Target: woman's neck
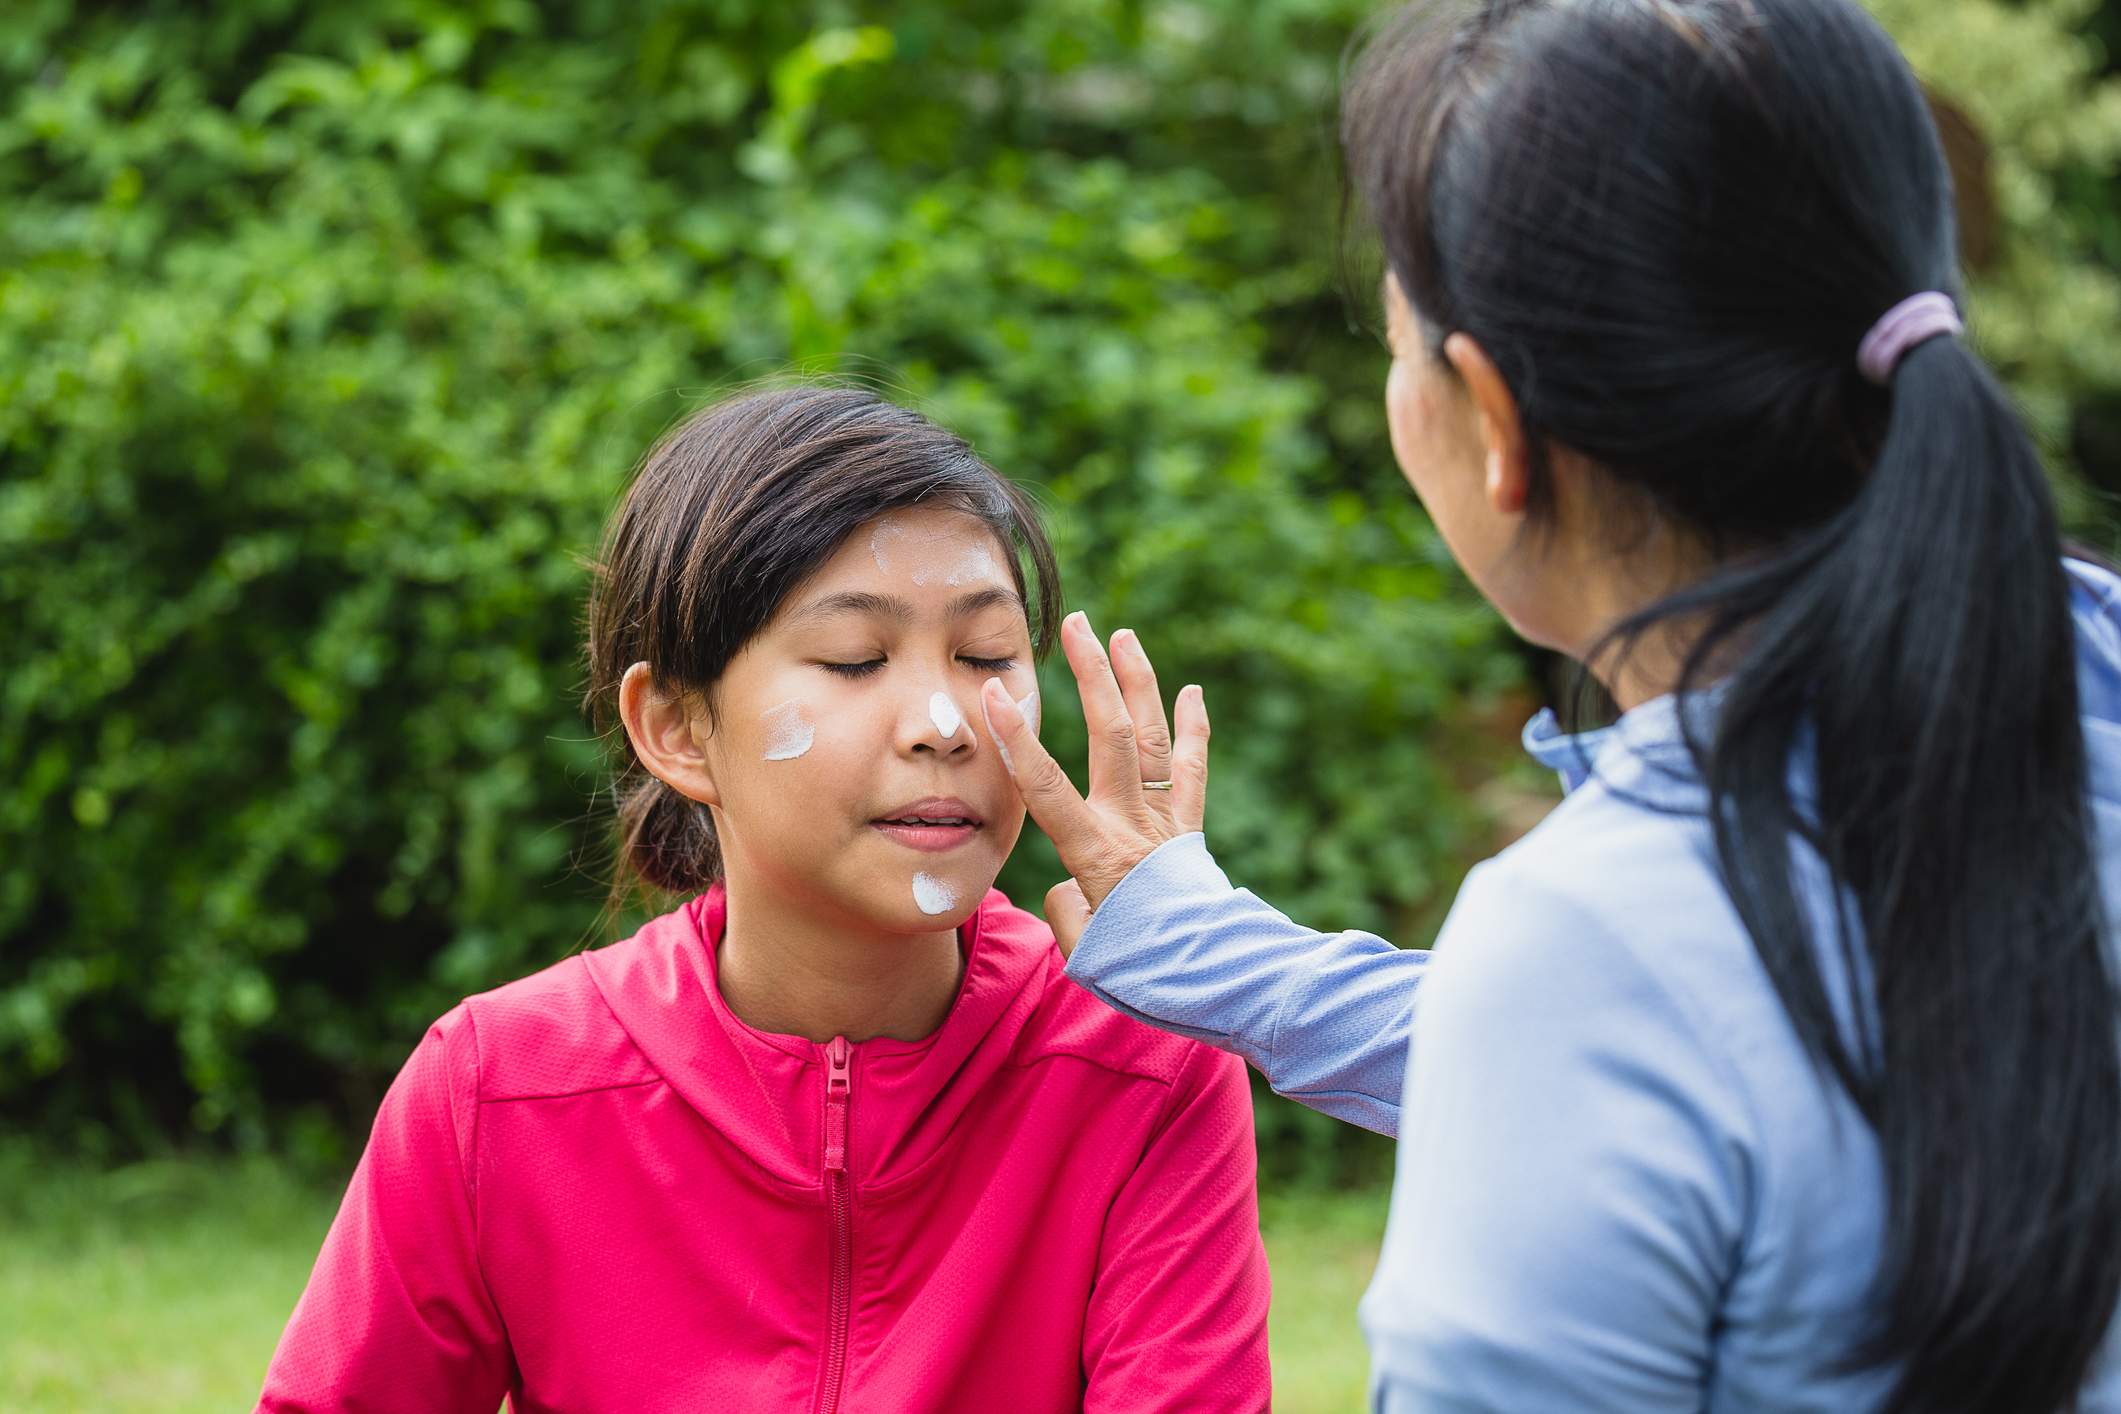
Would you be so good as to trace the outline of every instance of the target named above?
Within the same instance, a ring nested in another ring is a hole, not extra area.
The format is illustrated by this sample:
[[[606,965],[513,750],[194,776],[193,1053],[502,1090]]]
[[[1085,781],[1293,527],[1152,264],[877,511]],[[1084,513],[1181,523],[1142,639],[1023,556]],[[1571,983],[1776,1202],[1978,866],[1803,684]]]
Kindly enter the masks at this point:
[[[822,916],[802,908],[760,883],[733,877],[726,882],[727,906],[717,957],[717,978],[723,998],[737,1018],[757,1030],[823,1042],[840,1035],[856,1042],[881,1037],[911,1042],[931,1035],[942,1025],[956,997],[965,965],[956,930],[914,935],[881,932],[850,918]]]

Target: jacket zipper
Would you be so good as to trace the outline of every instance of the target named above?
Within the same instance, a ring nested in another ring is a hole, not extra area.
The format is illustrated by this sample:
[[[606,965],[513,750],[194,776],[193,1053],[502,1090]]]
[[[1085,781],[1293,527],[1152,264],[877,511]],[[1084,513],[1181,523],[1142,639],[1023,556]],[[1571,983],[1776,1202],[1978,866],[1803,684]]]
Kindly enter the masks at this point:
[[[851,1046],[844,1036],[837,1036],[826,1046],[824,1178],[830,1219],[829,1249],[830,1279],[825,1354],[817,1407],[820,1414],[835,1414],[840,1402],[851,1313],[852,1255],[852,1220],[847,1153],[851,1091]]]

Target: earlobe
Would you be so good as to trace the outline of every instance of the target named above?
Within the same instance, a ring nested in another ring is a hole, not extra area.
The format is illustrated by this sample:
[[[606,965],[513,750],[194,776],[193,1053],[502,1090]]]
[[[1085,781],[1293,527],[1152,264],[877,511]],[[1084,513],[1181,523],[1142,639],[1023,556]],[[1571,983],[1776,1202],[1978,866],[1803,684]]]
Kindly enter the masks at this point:
[[[1506,380],[1482,346],[1469,335],[1461,332],[1450,335],[1444,345],[1444,355],[1462,380],[1475,407],[1485,452],[1484,494],[1492,509],[1503,516],[1522,515],[1529,490],[1529,452],[1518,407]]]
[[[1517,516],[1523,513],[1528,494],[1528,477],[1522,454],[1513,456],[1491,446],[1488,457],[1485,481],[1485,495],[1492,509],[1505,516]]]
[[[657,690],[649,664],[635,663],[622,678],[619,696],[620,717],[637,758],[648,772],[688,797],[709,805],[721,804],[711,768],[696,731],[690,704],[683,698],[662,696]]]

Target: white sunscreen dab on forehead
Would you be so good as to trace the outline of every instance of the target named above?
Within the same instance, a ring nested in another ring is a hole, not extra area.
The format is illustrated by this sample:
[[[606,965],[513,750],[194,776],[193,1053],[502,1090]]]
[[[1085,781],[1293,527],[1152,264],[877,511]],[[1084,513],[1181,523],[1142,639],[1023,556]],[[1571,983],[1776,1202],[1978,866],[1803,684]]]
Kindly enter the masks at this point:
[[[814,727],[805,717],[805,702],[801,698],[789,700],[763,712],[760,719],[766,733],[766,749],[762,759],[769,761],[789,760],[801,756],[810,749],[814,741]]]
[[[963,723],[962,715],[946,693],[938,692],[932,695],[928,706],[929,714],[939,733],[946,739],[953,738]]]
[[[956,906],[958,899],[957,891],[949,881],[923,872],[914,874],[912,888],[915,901],[923,913],[931,915],[943,914]]]
[[[878,522],[872,532],[870,547],[880,571],[889,576],[905,575],[917,586],[936,584],[957,586],[996,574],[994,553],[985,528],[967,519],[966,524],[926,535],[889,515]]]

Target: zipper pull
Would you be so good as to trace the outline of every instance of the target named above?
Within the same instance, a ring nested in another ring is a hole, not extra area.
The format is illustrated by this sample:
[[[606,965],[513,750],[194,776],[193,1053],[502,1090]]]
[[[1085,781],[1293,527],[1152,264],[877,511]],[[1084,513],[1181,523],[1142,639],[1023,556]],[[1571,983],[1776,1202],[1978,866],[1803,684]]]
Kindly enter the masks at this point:
[[[826,1047],[826,1118],[824,1167],[829,1172],[844,1172],[847,1166],[846,1159],[849,1102],[851,1094],[851,1048],[844,1036],[836,1036]]]

